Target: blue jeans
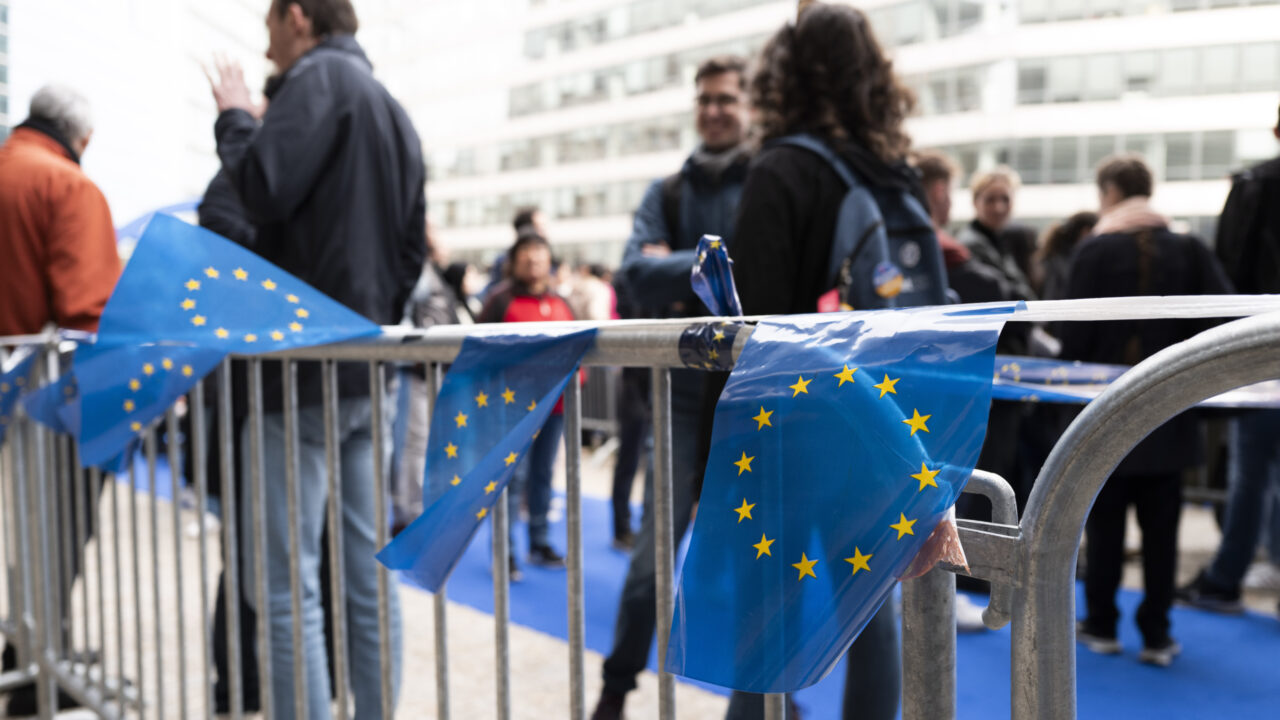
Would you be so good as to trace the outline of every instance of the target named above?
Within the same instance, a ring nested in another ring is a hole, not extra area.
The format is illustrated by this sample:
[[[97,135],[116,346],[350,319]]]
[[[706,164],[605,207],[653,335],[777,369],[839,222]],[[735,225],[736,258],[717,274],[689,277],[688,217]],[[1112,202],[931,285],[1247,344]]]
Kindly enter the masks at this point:
[[[341,467],[343,553],[349,670],[356,720],[381,718],[381,674],[379,651],[375,503],[387,501],[377,496],[372,470],[373,456],[371,402],[367,399],[346,399],[339,401],[338,436]],[[303,635],[308,719],[321,720],[332,716],[319,583],[320,544],[328,496],[322,407],[305,407],[298,411],[298,503],[301,545],[298,552],[301,574]],[[285,478],[285,438],[282,414],[266,414],[263,419],[266,550],[268,585],[268,611],[256,608],[270,626],[272,685],[275,715],[278,720],[291,720],[297,716],[294,700],[292,622],[289,564],[289,524]],[[388,587],[393,705],[400,685],[402,641],[398,586],[393,581]],[[246,497],[241,514],[244,561],[246,572],[253,567],[252,503]],[[390,457],[390,422],[383,418],[384,460]],[[249,423],[245,423],[242,434],[245,449],[249,447]],[[252,457],[246,451],[244,471],[249,478]],[[255,604],[257,595],[246,593]]]
[[[547,519],[551,501],[551,489],[554,466],[564,430],[564,415],[552,414],[548,418],[531,445],[530,450],[515,471],[508,494],[509,522],[509,536],[513,538],[514,519],[518,518],[519,498],[522,489],[527,499],[529,541],[531,546],[549,545],[549,524]],[[508,547],[515,548],[514,539]]]
[[[1232,422],[1229,439],[1229,495],[1221,545],[1206,572],[1207,578],[1213,585],[1238,589],[1253,557],[1261,536],[1265,509],[1274,506],[1268,491],[1280,492],[1280,410],[1259,410],[1243,414]],[[1270,545],[1274,548],[1280,535],[1280,519],[1273,511],[1270,526]]]

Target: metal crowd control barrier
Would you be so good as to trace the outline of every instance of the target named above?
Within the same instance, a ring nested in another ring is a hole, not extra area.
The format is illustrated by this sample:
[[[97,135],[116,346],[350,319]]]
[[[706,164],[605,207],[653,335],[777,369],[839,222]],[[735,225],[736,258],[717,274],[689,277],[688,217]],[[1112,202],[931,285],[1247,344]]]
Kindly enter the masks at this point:
[[[206,442],[208,399],[199,385],[161,421],[143,431],[143,485],[134,469],[113,477],[79,470],[73,442],[19,415],[0,457],[0,493],[5,591],[1,593],[0,633],[16,650],[16,667],[0,675],[0,691],[35,681],[42,718],[51,718],[60,691],[103,718],[213,717],[208,580],[217,564],[208,551],[206,458],[215,452],[220,481],[230,718],[244,717],[246,653],[272,658],[267,622],[258,622],[256,647],[241,647],[239,597],[250,592],[259,608],[269,607],[264,485],[278,481],[286,484],[294,673],[289,682],[300,717],[307,698],[301,615],[297,362],[321,363],[328,522],[337,529],[343,516],[337,364],[360,363],[367,367],[373,418],[380,417],[387,363],[428,362],[428,411],[442,379],[441,365],[452,360],[472,327],[388,333],[372,341],[313,348],[248,359],[247,498],[238,496],[229,360],[218,369],[216,449]],[[1043,469],[1020,525],[1009,486],[996,476],[976,470],[966,490],[992,499],[995,523],[959,522],[971,574],[993,582],[986,622],[993,629],[1013,621],[1012,713],[1015,720],[1075,718],[1074,565],[1086,516],[1108,473],[1143,436],[1182,409],[1223,391],[1280,375],[1280,312],[1232,322],[1165,350],[1134,368],[1087,407],[1061,438]],[[683,324],[622,322],[603,325],[586,364],[648,366],[653,372],[658,639],[661,666],[671,620],[676,539],[672,537],[670,368],[681,367],[677,346]],[[939,567],[903,585],[903,720],[935,720],[955,716],[955,593],[951,567]],[[565,398],[567,466],[568,718],[583,720],[587,711],[584,630],[581,449],[582,391],[571,382]],[[493,544],[496,716],[511,718],[508,622],[507,504],[495,504]],[[265,475],[263,368],[267,362],[282,366],[285,473],[279,478]],[[451,717],[448,605],[443,590],[434,597],[436,718]],[[332,614],[335,718],[351,715],[346,603],[336,602]],[[377,567],[380,696],[392,695],[391,575]],[[190,417],[194,518],[179,506],[179,414]],[[342,532],[329,533],[332,596],[346,597]],[[675,718],[675,678],[659,672],[658,717]],[[193,520],[199,548],[195,576],[183,560],[183,523]],[[263,717],[272,718],[272,662],[258,665]],[[170,472],[170,513],[163,514],[157,479],[161,443]],[[47,343],[39,380],[55,378],[59,368],[55,344]],[[387,470],[382,453],[372,453],[378,497],[387,497]],[[766,718],[784,720],[783,695],[765,696]],[[378,544],[387,540],[386,505],[377,502]],[[1132,318],[1166,317],[1175,310],[1133,312]],[[1259,309],[1242,303],[1223,315],[1249,315]],[[245,502],[250,503],[250,528],[238,527]],[[384,428],[373,422],[373,447],[380,448]],[[735,359],[750,333],[749,327],[736,337]],[[199,597],[197,617],[186,609],[191,596]],[[243,536],[251,538],[252,552],[242,557]],[[386,702],[381,717],[392,717],[392,703]]]

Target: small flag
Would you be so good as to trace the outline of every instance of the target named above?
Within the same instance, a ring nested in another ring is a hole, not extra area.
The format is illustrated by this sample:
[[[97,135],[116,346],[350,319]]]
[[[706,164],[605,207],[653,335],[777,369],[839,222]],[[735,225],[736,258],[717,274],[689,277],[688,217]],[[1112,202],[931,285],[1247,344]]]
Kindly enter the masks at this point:
[[[697,260],[691,271],[691,283],[695,292],[708,308],[713,316],[742,316],[742,308],[732,273],[732,261],[729,257],[724,242],[719,236],[704,235],[700,238],[697,248]]]
[[[513,328],[511,335],[468,337],[446,376],[432,415],[424,481],[424,512],[377,555],[388,568],[402,570],[422,586],[434,593],[444,583],[476,530],[490,512],[551,412],[595,337],[595,329],[566,331],[550,334],[533,330],[522,332]]]
[[[38,355],[32,348],[20,348],[0,368],[0,446],[3,446],[8,428],[15,421],[14,414],[19,399],[32,388],[35,360]]]

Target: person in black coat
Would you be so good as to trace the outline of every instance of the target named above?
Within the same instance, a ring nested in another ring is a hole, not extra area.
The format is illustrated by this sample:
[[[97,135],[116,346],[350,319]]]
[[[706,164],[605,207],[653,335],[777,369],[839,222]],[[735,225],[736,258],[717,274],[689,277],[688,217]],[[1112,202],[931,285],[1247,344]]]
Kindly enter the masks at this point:
[[[1143,536],[1144,599],[1135,617],[1145,643],[1139,661],[1167,667],[1182,649],[1170,634],[1168,614],[1174,595],[1182,471],[1202,463],[1203,444],[1196,415],[1184,412],[1149,434],[1117,467],[1099,493],[1087,522],[1085,589],[1087,613],[1076,635],[1091,650],[1108,655],[1122,650],[1115,634],[1119,616],[1114,599],[1121,580],[1127,507],[1134,504]],[[1217,259],[1199,238],[1170,232],[1167,221],[1151,209],[1152,173],[1140,157],[1129,155],[1105,159],[1096,174],[1102,212],[1093,237],[1080,242],[1071,262],[1066,298],[1222,294],[1233,290]],[[1166,320],[1063,323],[1061,357],[1088,362],[1134,364],[1169,346],[1186,339],[1213,324],[1203,320],[1173,319]]]

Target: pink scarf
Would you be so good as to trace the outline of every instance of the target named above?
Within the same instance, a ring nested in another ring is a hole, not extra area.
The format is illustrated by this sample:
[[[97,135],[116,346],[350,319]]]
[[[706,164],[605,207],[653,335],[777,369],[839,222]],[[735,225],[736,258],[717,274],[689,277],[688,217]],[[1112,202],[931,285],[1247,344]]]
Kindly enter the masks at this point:
[[[1169,219],[1155,211],[1150,205],[1148,197],[1135,196],[1118,203],[1104,213],[1092,232],[1096,236],[1115,233],[1127,233],[1147,229],[1157,229],[1169,227]]]

